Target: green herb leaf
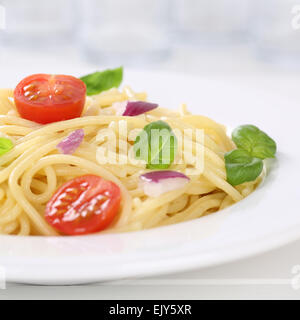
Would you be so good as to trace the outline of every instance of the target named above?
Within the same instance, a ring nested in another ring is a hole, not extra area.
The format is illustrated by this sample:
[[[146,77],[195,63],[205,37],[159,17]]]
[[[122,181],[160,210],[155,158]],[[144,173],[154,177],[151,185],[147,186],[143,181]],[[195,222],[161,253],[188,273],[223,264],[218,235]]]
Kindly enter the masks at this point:
[[[276,151],[276,142],[265,133],[255,126],[251,125],[244,125],[240,126],[233,131],[232,138],[238,148],[246,150],[254,157],[262,159],[269,158],[274,158]]]
[[[11,140],[7,138],[1,137],[0,140],[0,156],[4,155],[5,154],[11,150],[14,146],[12,141]]]
[[[248,151],[240,149],[235,149],[225,154],[225,164],[227,175],[227,180],[231,185],[235,186],[241,184],[245,182],[253,181],[259,176],[263,169],[263,162],[261,159],[250,156],[252,155]]]
[[[109,69],[104,71],[100,71],[90,74],[87,75],[80,78],[86,85],[87,89],[87,94],[88,96],[98,94],[102,92],[110,89],[114,87],[117,88],[119,87],[123,79],[123,68],[121,67],[119,68],[113,69]]]
[[[136,159],[145,160],[147,164],[147,169],[166,169],[170,167],[174,160],[177,152],[177,139],[172,130],[170,126],[166,122],[158,120],[160,121],[153,122],[144,127],[144,128],[135,140],[134,149]]]

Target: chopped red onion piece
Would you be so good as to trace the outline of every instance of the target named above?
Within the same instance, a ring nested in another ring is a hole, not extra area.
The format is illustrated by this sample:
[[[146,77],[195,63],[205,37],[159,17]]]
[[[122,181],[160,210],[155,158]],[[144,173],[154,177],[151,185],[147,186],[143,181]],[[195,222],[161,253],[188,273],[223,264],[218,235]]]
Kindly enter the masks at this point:
[[[79,147],[82,142],[84,137],[84,133],[83,129],[78,129],[73,132],[67,137],[63,140],[57,145],[57,148],[61,153],[66,154],[70,154],[74,153],[77,148]]]
[[[163,170],[161,171],[155,171],[144,174],[140,176],[141,186],[143,189],[145,194],[151,197],[157,197],[164,193],[184,187],[188,183],[190,179],[185,175],[181,173],[176,171],[171,171]]]
[[[118,102],[113,104],[114,108],[116,109],[116,113],[117,115],[128,116],[136,116],[150,111],[158,107],[158,104],[151,103],[142,101],[126,101],[122,102]]]
[[[142,101],[128,101],[125,111],[123,114],[123,116],[136,116],[150,111],[158,107],[158,104],[151,103]]]

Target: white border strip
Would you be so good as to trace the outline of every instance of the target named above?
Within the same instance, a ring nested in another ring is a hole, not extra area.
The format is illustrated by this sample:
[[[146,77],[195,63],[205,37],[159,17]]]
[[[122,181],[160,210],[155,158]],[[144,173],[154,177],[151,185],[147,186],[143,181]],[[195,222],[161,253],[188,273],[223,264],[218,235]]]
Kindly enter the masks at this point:
[[[6,268],[2,266],[0,266],[0,290],[2,290],[6,289]]]
[[[6,11],[4,6],[0,4],[0,30],[2,30],[6,29]]]

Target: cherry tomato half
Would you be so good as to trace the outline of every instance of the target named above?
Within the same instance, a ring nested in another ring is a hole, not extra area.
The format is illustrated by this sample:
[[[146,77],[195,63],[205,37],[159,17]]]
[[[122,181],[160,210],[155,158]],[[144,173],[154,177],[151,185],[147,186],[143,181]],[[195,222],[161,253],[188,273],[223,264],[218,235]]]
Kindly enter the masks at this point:
[[[84,107],[86,95],[86,87],[83,81],[72,76],[62,75],[34,74],[22,80],[17,86],[14,91],[14,98],[17,109],[22,118],[43,124],[65,120],[72,119],[80,116]]]
[[[59,188],[48,203],[46,207],[45,217],[46,221],[59,231],[68,235],[80,235],[92,233],[100,231],[108,227],[115,217],[120,209],[121,195],[120,189],[117,185],[98,176],[92,175],[85,175],[74,179],[66,183]]]

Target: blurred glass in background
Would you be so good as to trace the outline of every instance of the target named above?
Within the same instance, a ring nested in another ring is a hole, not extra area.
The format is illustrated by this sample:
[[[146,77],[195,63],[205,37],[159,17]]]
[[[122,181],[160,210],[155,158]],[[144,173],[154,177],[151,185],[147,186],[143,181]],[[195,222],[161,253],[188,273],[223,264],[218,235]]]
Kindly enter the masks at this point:
[[[79,26],[79,42],[81,48],[88,59],[96,63],[108,62],[131,65],[136,65],[148,63],[158,62],[167,57],[170,52],[170,14],[172,0],[77,0],[77,7],[82,16]]]
[[[4,6],[6,14],[6,29],[0,33],[3,45],[14,45],[24,47],[33,48],[49,46],[56,44],[67,43],[71,41],[73,33],[74,19],[72,7],[72,0],[53,0],[49,1],[33,0],[2,0],[0,3]]]
[[[264,60],[270,62],[283,66],[290,67],[300,66],[300,0],[256,0],[253,4],[253,15],[255,19],[249,27],[253,35],[253,40],[259,57]]]
[[[249,0],[220,0],[216,1],[208,0],[175,0],[176,5],[175,18],[175,29],[179,39],[185,43],[198,44],[226,44],[238,41],[245,41],[249,28],[248,22],[250,2]]]
[[[144,67],[156,65],[161,66],[161,62],[171,60],[171,53],[181,48],[193,51],[198,58],[207,59],[208,55],[201,57],[202,47],[213,54],[225,52],[224,56],[234,56],[235,45],[241,45],[256,63],[263,61],[271,62],[274,66],[281,65],[300,66],[300,0],[53,0],[49,1],[33,0],[0,0],[6,11],[6,30],[0,30],[0,40],[1,50],[11,45],[18,49],[29,51],[40,47],[47,54],[49,48],[56,50],[57,57],[64,52],[62,45],[71,45],[71,55],[81,52],[85,61],[99,65],[126,65]]]

